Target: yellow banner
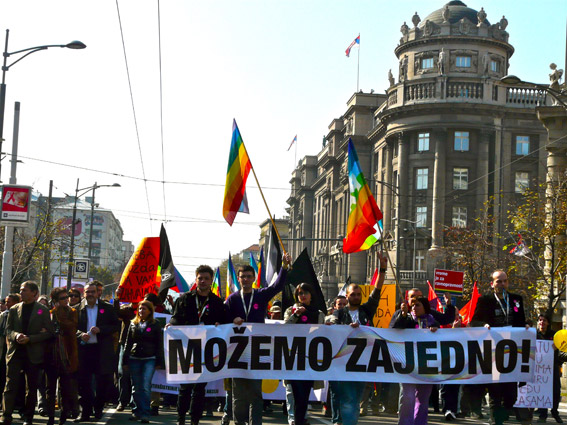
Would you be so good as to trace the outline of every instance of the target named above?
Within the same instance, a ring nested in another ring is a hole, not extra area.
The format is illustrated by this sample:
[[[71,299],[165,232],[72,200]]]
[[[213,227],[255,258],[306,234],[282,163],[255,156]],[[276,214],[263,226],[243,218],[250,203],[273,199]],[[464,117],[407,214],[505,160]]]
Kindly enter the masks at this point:
[[[396,284],[391,284],[389,285],[383,285],[381,292],[379,305],[373,320],[374,327],[383,328],[387,328],[395,311],[396,291]],[[374,288],[374,286],[368,285],[360,285],[362,293],[362,303],[366,302]]]

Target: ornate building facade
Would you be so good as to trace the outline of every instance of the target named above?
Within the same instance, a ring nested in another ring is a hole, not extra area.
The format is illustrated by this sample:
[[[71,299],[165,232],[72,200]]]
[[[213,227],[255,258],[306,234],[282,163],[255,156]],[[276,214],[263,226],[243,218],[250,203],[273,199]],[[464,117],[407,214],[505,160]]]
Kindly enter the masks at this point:
[[[342,254],[341,241],[345,234],[350,205],[346,155],[348,139],[353,139],[365,177],[384,215],[384,244],[397,271],[403,289],[421,285],[433,277],[433,269],[445,267],[440,250],[444,245],[444,230],[450,226],[464,227],[471,223],[489,198],[496,194],[493,209],[498,213],[526,188],[545,180],[547,132],[536,117],[535,108],[549,103],[544,91],[533,89],[514,89],[500,84],[499,80],[508,73],[509,61],[514,52],[506,28],[508,23],[505,17],[491,25],[484,10],[476,11],[457,0],[451,1],[422,20],[417,13],[411,18],[412,28],[404,22],[400,29],[402,36],[394,51],[399,61],[398,81],[389,73],[390,86],[384,94],[355,93],[349,100],[342,116],[332,121],[322,149],[317,155],[302,158],[292,173],[289,203],[291,251],[294,256],[307,246],[325,292],[332,298],[349,276],[352,282],[369,283],[377,263],[377,245],[369,251],[348,255]],[[496,233],[501,229],[502,223],[497,223]]]

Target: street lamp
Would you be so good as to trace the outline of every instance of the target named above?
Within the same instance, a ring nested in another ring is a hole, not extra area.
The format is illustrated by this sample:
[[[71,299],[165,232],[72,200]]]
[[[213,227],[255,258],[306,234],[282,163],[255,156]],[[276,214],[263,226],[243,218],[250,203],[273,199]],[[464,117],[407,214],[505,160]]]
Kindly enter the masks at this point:
[[[61,45],[43,45],[19,50],[12,52],[8,52],[9,29],[6,30],[5,47],[3,54],[2,77],[2,81],[0,87],[0,153],[2,150],[3,132],[5,112],[6,90],[6,86],[5,82],[6,72],[13,66],[29,55],[38,51],[45,50],[49,48],[56,47],[74,49],[82,49],[87,48],[85,44],[79,41],[73,41],[67,44]],[[8,58],[14,55],[20,54],[22,53],[26,53],[10,64],[7,63]]]
[[[545,92],[550,94],[554,99],[566,109],[567,109],[567,105],[565,103],[560,97],[566,95],[561,91],[556,90],[548,86],[548,85],[530,82],[523,81],[518,77],[514,75],[508,75],[501,78],[500,81],[502,84],[510,86],[521,86],[529,88],[533,88],[545,91]]]
[[[67,284],[67,290],[71,289],[73,275],[74,259],[74,245],[75,231],[77,208],[77,200],[79,197],[92,190],[91,217],[89,241],[88,253],[89,261],[91,256],[92,237],[94,213],[94,197],[96,189],[102,187],[120,187],[120,184],[116,183],[109,185],[97,185],[97,182],[92,186],[79,189],[79,180],[78,178],[76,187],[72,218],[71,231],[71,238],[69,252]]]
[[[401,219],[400,217],[400,221],[404,221],[413,224],[414,228],[413,243],[413,255],[412,276],[412,286],[415,287],[416,273],[415,267],[416,259],[416,247],[417,227],[417,223],[419,223],[419,220],[414,221],[406,219]]]

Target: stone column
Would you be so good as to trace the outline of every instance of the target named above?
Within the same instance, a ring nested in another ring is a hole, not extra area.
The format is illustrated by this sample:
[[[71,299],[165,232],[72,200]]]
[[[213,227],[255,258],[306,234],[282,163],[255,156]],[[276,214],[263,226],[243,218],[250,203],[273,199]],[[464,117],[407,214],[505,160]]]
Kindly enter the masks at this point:
[[[409,153],[408,145],[407,136],[404,137],[403,133],[398,133],[398,158],[397,167],[399,184],[399,188],[406,194],[408,193],[408,175],[410,166],[408,157]],[[399,212],[400,218],[410,219],[413,215],[408,212],[408,196],[402,196],[399,200]]]
[[[383,211],[384,217],[383,222],[385,231],[392,231],[392,218],[394,215],[393,210],[396,206],[392,206],[392,190],[387,186],[391,185],[395,186],[395,182],[392,181],[392,146],[388,143],[382,153],[385,157],[386,170],[384,178],[385,185],[382,185],[381,192],[385,194],[384,199]]]
[[[477,211],[481,211],[483,209],[488,198],[489,186],[488,188],[489,174],[489,144],[492,133],[486,130],[480,131],[478,147],[478,160],[476,170],[476,176],[469,180],[475,180],[477,198],[476,207]]]
[[[430,250],[436,250],[443,246],[443,226],[445,219],[445,200],[446,164],[447,132],[434,132],[432,134],[435,140],[434,180],[433,189],[432,214],[432,245]]]

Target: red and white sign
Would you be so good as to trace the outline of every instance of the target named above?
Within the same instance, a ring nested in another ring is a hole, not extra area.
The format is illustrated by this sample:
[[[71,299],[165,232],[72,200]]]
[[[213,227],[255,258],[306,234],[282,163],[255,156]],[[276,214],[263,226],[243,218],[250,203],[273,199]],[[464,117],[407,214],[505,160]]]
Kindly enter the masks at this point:
[[[3,185],[2,190],[1,217],[1,221],[8,225],[12,224],[17,226],[17,223],[28,223],[31,200],[31,192],[32,188],[28,186]]]
[[[464,272],[454,271],[449,270],[435,269],[434,274],[434,288],[436,292],[448,292],[462,295],[463,290],[463,286]]]

